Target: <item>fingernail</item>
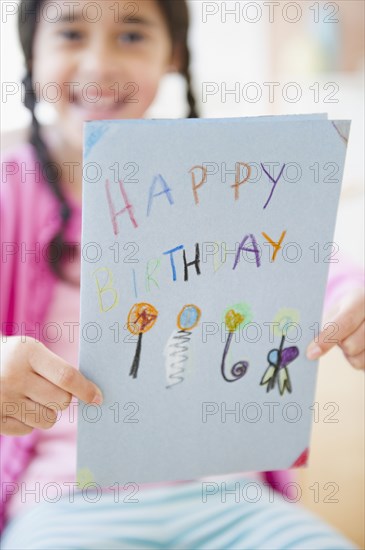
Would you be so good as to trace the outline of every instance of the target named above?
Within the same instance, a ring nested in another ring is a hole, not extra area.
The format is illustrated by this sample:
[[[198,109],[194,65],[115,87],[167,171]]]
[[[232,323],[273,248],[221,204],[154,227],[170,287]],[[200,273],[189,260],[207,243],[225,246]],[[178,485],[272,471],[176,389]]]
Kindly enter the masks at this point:
[[[92,401],[92,405],[93,404],[101,405],[103,401],[103,397],[101,393],[99,392],[97,392],[94,397]]]
[[[310,359],[315,359],[319,357],[322,353],[322,351],[320,347],[316,345],[311,347],[310,347],[307,352],[307,358]]]

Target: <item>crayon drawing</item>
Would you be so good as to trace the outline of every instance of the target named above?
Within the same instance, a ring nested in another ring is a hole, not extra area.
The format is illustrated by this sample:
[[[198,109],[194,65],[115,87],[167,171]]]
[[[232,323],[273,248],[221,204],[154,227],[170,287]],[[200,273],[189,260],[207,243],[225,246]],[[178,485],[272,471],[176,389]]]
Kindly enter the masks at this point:
[[[250,322],[252,318],[251,310],[247,304],[239,303],[227,309],[225,313],[224,321],[229,333],[224,349],[221,364],[221,372],[223,379],[227,382],[233,382],[239,380],[246,374],[249,364],[247,360],[241,360],[236,362],[231,366],[227,366],[227,356],[233,336],[236,331]]]
[[[297,346],[292,346],[284,348],[285,338],[287,333],[291,327],[298,327],[299,313],[293,309],[283,308],[276,315],[274,321],[274,334],[281,336],[279,348],[274,348],[270,350],[267,356],[267,360],[269,364],[261,380],[260,385],[266,385],[267,392],[275,388],[276,382],[281,396],[286,392],[292,393],[292,386],[288,369],[288,365],[294,361],[299,356],[299,350]]]
[[[195,304],[189,304],[184,306],[177,316],[177,325],[179,330],[173,332],[168,341],[164,350],[167,384],[166,388],[168,389],[183,382],[184,378],[185,368],[189,358],[189,345],[192,334],[192,330],[198,325],[201,315],[201,311]]]
[[[137,378],[139,366],[142,347],[142,335],[150,330],[156,322],[158,314],[157,310],[150,304],[146,303],[138,303],[132,307],[128,315],[127,328],[133,334],[138,334],[137,347],[131,368],[129,373],[133,378]]]

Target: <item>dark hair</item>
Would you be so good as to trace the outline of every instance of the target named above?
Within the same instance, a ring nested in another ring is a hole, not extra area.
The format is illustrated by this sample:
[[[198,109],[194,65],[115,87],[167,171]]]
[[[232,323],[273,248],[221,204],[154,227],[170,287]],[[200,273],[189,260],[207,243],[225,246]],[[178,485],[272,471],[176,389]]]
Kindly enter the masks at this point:
[[[22,81],[24,89],[23,99],[24,104],[31,113],[32,118],[29,141],[34,147],[42,167],[48,185],[60,203],[60,214],[62,222],[59,232],[53,238],[49,246],[55,246],[57,251],[55,259],[48,259],[49,265],[54,273],[63,280],[67,280],[62,271],[61,264],[65,251],[74,248],[69,244],[64,242],[64,233],[71,214],[71,209],[62,191],[60,184],[58,167],[52,160],[46,145],[40,134],[40,126],[35,114],[36,96],[33,85],[31,64],[33,52],[33,42],[41,4],[46,0],[21,0],[18,18],[18,32],[26,63],[26,73]],[[179,49],[182,58],[180,72],[184,77],[187,85],[187,100],[189,107],[188,118],[199,118],[196,108],[196,104],[191,84],[190,65],[190,54],[188,44],[189,14],[186,0],[156,0],[166,21],[174,50]],[[58,254],[61,249],[62,254]]]

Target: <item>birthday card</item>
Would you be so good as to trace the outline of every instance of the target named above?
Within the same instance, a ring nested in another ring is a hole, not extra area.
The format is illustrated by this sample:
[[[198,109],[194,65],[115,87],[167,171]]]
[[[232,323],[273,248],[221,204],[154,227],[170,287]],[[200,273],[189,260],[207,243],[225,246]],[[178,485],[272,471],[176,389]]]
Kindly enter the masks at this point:
[[[223,474],[284,469],[306,464],[309,449],[317,366],[304,355],[308,345],[320,330],[329,265],[337,260],[338,247],[333,239],[350,125],[350,121],[329,121],[326,115],[212,119],[86,121],[84,131],[80,346],[79,370],[101,388],[105,399],[101,406],[79,403],[77,479],[92,481],[104,487],[127,482],[144,483],[194,479]]]

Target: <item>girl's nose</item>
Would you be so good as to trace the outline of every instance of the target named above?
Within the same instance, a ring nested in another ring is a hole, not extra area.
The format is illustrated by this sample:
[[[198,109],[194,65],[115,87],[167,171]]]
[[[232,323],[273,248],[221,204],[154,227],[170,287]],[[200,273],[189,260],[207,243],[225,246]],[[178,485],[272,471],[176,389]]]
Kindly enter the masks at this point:
[[[120,74],[121,64],[121,60],[119,55],[118,62],[111,46],[107,42],[106,40],[96,40],[86,48],[83,52],[80,69],[83,73],[84,76],[97,81],[100,80],[111,77],[117,73]]]

